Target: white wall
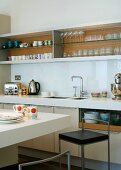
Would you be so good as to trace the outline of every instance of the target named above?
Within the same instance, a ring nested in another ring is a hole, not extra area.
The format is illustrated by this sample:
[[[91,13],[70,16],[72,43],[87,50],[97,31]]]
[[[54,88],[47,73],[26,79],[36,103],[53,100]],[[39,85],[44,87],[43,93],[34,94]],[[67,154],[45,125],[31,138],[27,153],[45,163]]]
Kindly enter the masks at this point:
[[[108,22],[112,22],[121,20],[121,12],[120,8],[121,4],[121,0],[50,0],[0,0],[0,13],[6,13],[11,15],[12,19],[12,32],[25,32],[38,30],[50,28],[65,27],[79,26],[87,24],[97,23]]]
[[[46,29],[62,28],[80,26],[91,24],[95,24],[121,21],[121,9],[120,11],[121,4],[121,0],[86,0],[25,0],[1,0],[0,5],[0,13],[6,14],[10,14],[12,18],[12,32],[14,33],[25,32],[38,31]],[[83,76],[84,80],[84,88],[90,92],[93,90],[103,90],[107,89],[110,93],[110,83],[114,82],[113,78],[116,72],[121,72],[120,66],[120,62],[116,61],[112,61],[108,62],[86,62],[80,63],[82,62],[68,63],[54,63],[31,65],[27,64],[23,65],[12,65],[11,70],[12,75],[11,80],[14,81],[14,75],[18,74],[22,75],[22,82],[27,85],[32,78],[41,83],[41,90],[44,91],[48,90],[49,91],[55,91],[59,94],[73,94],[72,82],[70,77],[73,75],[79,75]]]
[[[87,62],[75,62],[55,63],[49,63],[33,64],[13,65],[12,65],[11,69],[12,81],[15,81],[15,75],[19,75],[18,74],[22,75],[22,79],[21,81],[25,84],[23,85],[28,85],[31,80],[33,79],[36,81],[40,82],[41,86],[41,91],[53,91],[58,95],[71,96],[75,93],[73,88],[74,84],[71,79],[72,74],[73,75],[78,75],[83,77],[84,83],[84,90],[87,90],[89,94],[93,91],[103,91],[107,90],[109,94],[109,96],[111,96],[110,85],[112,83],[114,83],[114,76],[117,72],[121,72],[121,62],[116,60],[112,60],[114,61],[101,61],[95,62],[97,61]],[[80,87],[77,87],[77,93],[79,96],[79,91]]]

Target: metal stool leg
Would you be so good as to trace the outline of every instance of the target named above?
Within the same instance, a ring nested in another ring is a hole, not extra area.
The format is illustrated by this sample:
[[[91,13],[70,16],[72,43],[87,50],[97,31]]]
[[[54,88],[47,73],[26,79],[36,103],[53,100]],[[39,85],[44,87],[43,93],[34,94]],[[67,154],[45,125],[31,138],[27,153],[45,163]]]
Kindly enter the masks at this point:
[[[110,139],[108,139],[108,170],[110,170]]]
[[[61,153],[61,140],[59,138],[59,153]],[[61,167],[61,156],[59,159],[60,165],[60,169]]]
[[[71,166],[70,157],[70,151],[68,154],[68,170],[71,170]]]
[[[81,158],[82,170],[84,170],[85,165],[84,154],[84,145],[82,143],[81,148]]]

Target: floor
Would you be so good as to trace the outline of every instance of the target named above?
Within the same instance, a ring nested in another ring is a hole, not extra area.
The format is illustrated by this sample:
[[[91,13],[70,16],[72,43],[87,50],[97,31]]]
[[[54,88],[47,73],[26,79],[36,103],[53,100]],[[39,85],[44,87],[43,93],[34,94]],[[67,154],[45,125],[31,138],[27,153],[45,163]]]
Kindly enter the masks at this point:
[[[53,169],[53,164],[54,166],[59,164],[55,163],[52,163],[51,161],[51,168],[49,163],[49,167],[44,167],[44,166],[40,168],[40,165],[34,166],[34,169],[33,167],[29,168],[31,167],[27,168],[29,167],[21,169],[23,170],[58,170],[58,167],[57,169],[55,168]],[[19,163],[27,162],[37,160],[37,159],[31,157],[20,155],[19,156]],[[0,168],[0,170],[10,170],[10,169],[14,170],[18,170],[18,165],[12,165],[14,166],[9,166],[4,168]],[[80,167],[72,166],[71,165],[71,170],[81,170],[81,168]],[[62,170],[67,170],[67,165],[62,165]],[[87,170],[91,170],[89,169],[84,169]]]
[[[28,156],[19,155],[19,162],[24,162],[36,160],[35,158],[27,157]],[[72,166],[71,165],[71,170],[81,170],[81,168],[80,167]],[[63,169],[61,170],[67,170],[67,166],[66,165],[62,165]],[[92,170],[90,169],[84,169],[87,170]],[[55,164],[55,163],[54,162],[54,164]],[[40,170],[41,170],[41,169],[40,168]]]

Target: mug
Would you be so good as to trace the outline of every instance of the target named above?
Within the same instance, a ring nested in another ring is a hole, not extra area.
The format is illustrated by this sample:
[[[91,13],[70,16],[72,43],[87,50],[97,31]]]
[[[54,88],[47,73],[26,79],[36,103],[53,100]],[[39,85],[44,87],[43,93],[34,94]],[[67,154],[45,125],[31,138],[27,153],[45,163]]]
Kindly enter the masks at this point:
[[[41,46],[43,45],[43,41],[38,41],[38,45]]]
[[[14,42],[12,41],[8,41],[8,48],[13,48],[14,46]]]
[[[33,41],[33,47],[37,47],[38,45],[38,41]]]
[[[15,48],[19,48],[20,46],[20,44],[21,42],[17,40],[14,41],[14,46]]]
[[[25,116],[25,105],[13,105],[13,110],[18,113],[23,114],[21,115]]]
[[[35,106],[28,106],[27,109],[28,119],[37,119],[37,112],[38,114],[37,107]]]

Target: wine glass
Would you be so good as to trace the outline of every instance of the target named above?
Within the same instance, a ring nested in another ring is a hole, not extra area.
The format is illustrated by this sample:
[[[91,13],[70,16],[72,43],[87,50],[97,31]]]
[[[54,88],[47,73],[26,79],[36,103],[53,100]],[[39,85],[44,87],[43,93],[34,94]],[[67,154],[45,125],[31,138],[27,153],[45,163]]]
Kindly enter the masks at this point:
[[[84,32],[83,31],[79,31],[78,34],[78,42],[83,42],[83,38]]]

